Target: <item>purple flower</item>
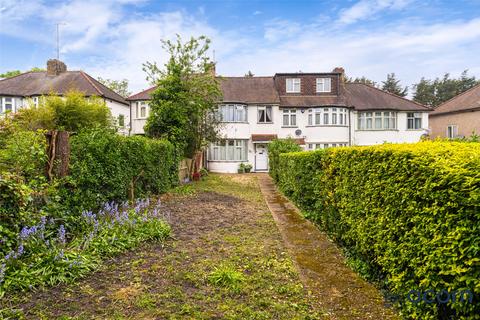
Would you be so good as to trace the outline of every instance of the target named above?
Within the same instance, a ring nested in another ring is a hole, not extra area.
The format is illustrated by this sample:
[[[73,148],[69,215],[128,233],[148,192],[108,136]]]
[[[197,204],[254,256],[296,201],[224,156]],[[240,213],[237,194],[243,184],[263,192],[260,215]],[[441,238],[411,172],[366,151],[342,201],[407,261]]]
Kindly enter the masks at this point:
[[[5,257],[4,259],[8,262],[8,260],[13,259],[11,258],[15,258],[15,253],[14,251],[10,251]]]
[[[20,257],[24,252],[24,249],[23,244],[20,244],[19,248],[18,246],[16,257]]]
[[[66,235],[65,229],[63,224],[61,225],[60,225],[58,233],[58,238],[59,242],[63,245],[65,245],[66,241],[65,233]]]
[[[29,228],[30,227],[24,226],[26,227],[23,227],[19,235],[19,238],[23,241],[27,240],[28,238],[38,232],[38,227],[37,226],[33,226]]]

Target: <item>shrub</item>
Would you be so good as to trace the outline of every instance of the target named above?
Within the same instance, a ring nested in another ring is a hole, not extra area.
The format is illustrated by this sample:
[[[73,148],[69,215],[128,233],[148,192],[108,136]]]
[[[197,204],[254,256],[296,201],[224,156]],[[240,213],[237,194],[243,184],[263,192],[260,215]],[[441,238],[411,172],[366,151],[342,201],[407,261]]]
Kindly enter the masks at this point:
[[[104,130],[94,130],[83,132],[71,138],[71,163],[70,174],[67,180],[66,186],[63,190],[63,195],[68,208],[77,212],[86,209],[94,209],[101,203],[112,201],[123,201],[128,199],[132,183],[135,197],[144,197],[150,194],[156,194],[163,193],[176,185],[178,181],[178,160],[177,153],[172,144],[164,140],[157,140],[139,136],[126,137]]]
[[[289,138],[287,139],[278,139],[274,140],[268,145],[269,163],[269,170],[270,174],[275,181],[278,181],[278,174],[277,170],[279,158],[279,155],[282,153],[300,151],[303,149],[294,141],[296,140]]]
[[[44,217],[35,225],[23,227],[17,236],[17,244],[15,248],[0,258],[0,299],[7,291],[18,290],[27,290],[33,287],[60,283],[72,281],[85,275],[97,267],[100,262],[104,259],[134,247],[142,242],[150,240],[163,240],[170,234],[170,228],[162,219],[159,202],[152,207],[148,200],[140,200],[130,207],[125,203],[106,203],[100,211],[95,214],[90,211],[86,211],[75,221],[83,232],[74,234],[63,225],[53,219]]]
[[[377,146],[330,149],[323,151],[289,153],[280,155],[276,169],[280,189],[295,202],[338,243],[348,251],[348,255],[358,260],[369,277],[381,281],[385,287],[400,298],[400,307],[405,318],[435,319],[442,316],[452,316],[456,319],[480,319],[480,235],[480,143],[440,142],[423,142],[416,144],[384,145]],[[474,302],[450,301],[446,304],[436,303],[411,303],[407,296],[410,290],[434,293],[467,289],[474,294]]]

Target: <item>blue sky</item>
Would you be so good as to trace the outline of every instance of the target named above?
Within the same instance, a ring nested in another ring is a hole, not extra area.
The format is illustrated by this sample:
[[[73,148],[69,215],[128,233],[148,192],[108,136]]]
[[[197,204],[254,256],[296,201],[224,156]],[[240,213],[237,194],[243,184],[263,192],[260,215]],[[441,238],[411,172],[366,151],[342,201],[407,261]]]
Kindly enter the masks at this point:
[[[160,39],[172,38],[177,33],[184,37],[206,35],[211,38],[217,64],[217,72],[222,75],[242,75],[250,70],[257,75],[271,75],[277,72],[302,72],[328,71],[337,66],[344,66],[348,76],[365,76],[377,81],[384,80],[388,72],[395,72],[405,85],[411,85],[422,77],[433,78],[448,72],[456,76],[465,69],[480,78],[480,0],[432,1],[398,0],[304,1],[246,1],[220,0],[215,1],[79,0],[64,1],[18,0],[0,0],[0,72],[14,69],[27,70],[34,66],[43,67],[47,59],[55,57],[55,23],[61,22],[61,58],[71,70],[81,69],[96,77],[129,80],[132,92],[148,87],[141,66],[146,61],[165,62],[166,56],[161,47]]]

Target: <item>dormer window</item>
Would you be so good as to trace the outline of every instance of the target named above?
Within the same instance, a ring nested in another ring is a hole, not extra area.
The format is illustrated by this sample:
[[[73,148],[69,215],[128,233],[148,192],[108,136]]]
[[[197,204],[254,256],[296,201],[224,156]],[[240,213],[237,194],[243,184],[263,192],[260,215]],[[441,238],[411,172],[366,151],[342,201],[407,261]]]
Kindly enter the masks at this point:
[[[286,92],[289,93],[300,93],[301,91],[301,79],[297,78],[290,78],[286,79]]]
[[[316,92],[318,93],[331,92],[331,78],[317,78],[316,81]]]

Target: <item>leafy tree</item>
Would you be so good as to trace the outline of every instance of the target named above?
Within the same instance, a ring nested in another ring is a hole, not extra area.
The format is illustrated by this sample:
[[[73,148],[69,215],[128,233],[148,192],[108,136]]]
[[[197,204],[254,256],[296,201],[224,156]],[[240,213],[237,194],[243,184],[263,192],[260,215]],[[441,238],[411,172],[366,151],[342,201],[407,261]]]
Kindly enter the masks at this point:
[[[5,73],[0,74],[0,78],[10,78],[18,75],[22,73],[21,72],[20,70],[14,70],[10,71],[6,71]]]
[[[177,146],[186,157],[192,157],[200,150],[219,138],[219,120],[215,115],[218,109],[217,103],[221,100],[221,92],[218,81],[213,74],[213,65],[206,54],[210,44],[210,40],[204,36],[192,38],[184,43],[178,34],[176,41],[162,40],[163,47],[169,53],[170,57],[164,69],[160,69],[156,63],[146,62],[143,69],[147,74],[147,79],[158,86],[154,92],[150,103],[151,111],[144,130],[148,136],[156,138],[166,138]]]
[[[112,118],[109,109],[103,100],[97,97],[89,97],[88,99],[81,93],[72,91],[68,93],[63,97],[53,95],[40,98],[39,106],[35,107],[20,109],[17,113],[13,114],[13,122],[25,129],[30,130],[36,130],[40,129],[51,130],[62,130],[76,132],[86,129],[95,128],[112,128]],[[0,123],[0,128],[4,126]]]
[[[10,71],[6,71],[5,73],[0,74],[0,79],[5,78],[10,78],[18,75],[22,73],[20,70],[14,70]],[[44,71],[46,70],[41,68],[35,67],[34,67],[28,71],[38,72],[40,71]]]
[[[131,95],[131,92],[130,92],[128,87],[129,83],[127,79],[117,80],[108,79],[104,79],[98,76],[97,80],[109,88],[122,96],[126,98],[127,97]]]
[[[406,96],[408,92],[408,87],[402,87],[400,84],[400,80],[396,79],[395,73],[390,73],[392,74],[387,74],[387,78],[386,81],[382,81],[383,85],[381,89],[385,91],[389,92],[402,97]]]
[[[422,78],[419,83],[414,85],[414,100],[429,106],[435,107],[446,101],[467,90],[480,83],[480,81],[476,80],[475,76],[468,76],[468,70],[464,70],[459,78],[451,78],[449,73],[445,73],[442,78],[437,78],[434,80],[429,80]]]
[[[366,76],[362,76],[362,77],[359,78],[359,77],[354,78],[350,77],[349,79],[347,76],[346,81],[348,83],[361,83],[369,85],[375,87],[377,87],[377,83],[374,81],[365,77]]]

